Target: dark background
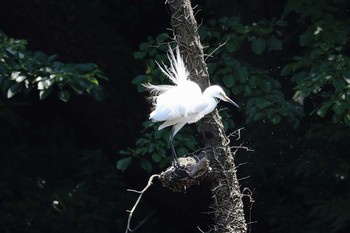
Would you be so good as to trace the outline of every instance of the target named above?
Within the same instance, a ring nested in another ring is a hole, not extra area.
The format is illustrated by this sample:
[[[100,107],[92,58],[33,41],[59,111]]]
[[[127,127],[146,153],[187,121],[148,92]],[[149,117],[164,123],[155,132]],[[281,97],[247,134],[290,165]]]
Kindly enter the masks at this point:
[[[96,63],[110,80],[102,82],[106,95],[104,101],[99,102],[88,96],[73,95],[69,103],[60,102],[54,95],[40,102],[35,95],[21,96],[10,102],[10,112],[0,118],[0,166],[1,170],[0,185],[0,228],[8,232],[123,232],[126,224],[127,213],[136,199],[136,195],[126,192],[127,188],[140,189],[146,184],[149,174],[134,163],[125,173],[115,169],[115,161],[120,158],[119,151],[134,145],[142,129],[141,123],[148,117],[148,105],[143,94],[139,94],[131,81],[136,75],[144,73],[144,64],[134,59],[133,55],[141,42],[170,28],[169,12],[163,1],[149,0],[145,1],[101,0],[50,1],[40,0],[0,0],[0,29],[10,37],[27,39],[29,50],[57,54],[60,61],[68,63]],[[239,178],[250,177],[242,180],[242,188],[249,187],[253,192],[254,204],[251,210],[249,200],[245,197],[247,218],[253,232],[294,232],[346,232],[349,228],[350,202],[338,202],[349,195],[349,173],[348,138],[332,144],[320,143],[316,140],[304,141],[302,128],[296,130],[286,125],[252,124],[246,126],[242,120],[241,126],[245,126],[244,140],[254,153],[240,153],[236,162],[247,164],[239,168]],[[205,184],[193,188],[186,194],[172,193],[163,189],[157,181],[143,199],[133,222],[137,224],[143,217],[150,216],[139,232],[197,232],[197,226],[205,231],[211,223],[210,208],[210,193]],[[280,14],[285,2],[255,0],[246,2],[240,1],[193,1],[193,5],[199,4],[196,17],[199,22],[228,15],[241,17],[243,23],[250,24],[263,18],[270,19]],[[264,60],[257,60],[254,65],[259,66],[264,62],[272,64],[274,57]],[[339,168],[342,179],[335,179]],[[287,43],[286,48],[293,50]],[[337,230],[333,225],[341,226]]]

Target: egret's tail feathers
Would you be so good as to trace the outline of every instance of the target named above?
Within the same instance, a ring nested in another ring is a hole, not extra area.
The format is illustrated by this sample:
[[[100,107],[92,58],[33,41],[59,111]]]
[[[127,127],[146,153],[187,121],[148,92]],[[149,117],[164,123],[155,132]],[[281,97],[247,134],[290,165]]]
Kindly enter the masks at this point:
[[[173,136],[175,136],[177,133],[187,122],[179,122],[179,123],[175,125],[172,134],[173,132]]]
[[[173,126],[173,131],[172,133],[174,137],[175,135],[187,122],[181,121],[180,121],[177,119],[174,120],[170,120],[166,121],[161,125],[158,128],[158,130],[160,130],[167,127],[172,126]]]
[[[179,123],[179,119],[174,119],[172,120],[167,120],[161,124],[158,128],[158,130],[164,129],[164,128],[175,125],[175,124]]]
[[[174,84],[178,85],[188,80],[189,75],[183,60],[180,53],[179,46],[176,46],[176,57],[171,47],[169,46],[168,58],[171,66],[167,67],[166,65],[161,66],[159,63],[157,63],[160,69]]]

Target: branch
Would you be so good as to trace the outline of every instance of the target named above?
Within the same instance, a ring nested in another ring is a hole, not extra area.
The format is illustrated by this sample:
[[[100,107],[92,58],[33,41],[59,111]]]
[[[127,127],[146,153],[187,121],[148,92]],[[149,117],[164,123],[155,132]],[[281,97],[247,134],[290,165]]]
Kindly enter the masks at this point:
[[[205,155],[209,161],[212,170],[210,174],[213,198],[212,210],[214,210],[214,218],[215,224],[213,227],[215,233],[243,233],[247,232],[247,225],[244,216],[242,197],[243,197],[236,174],[237,169],[234,163],[234,154],[231,150],[229,138],[225,134],[222,122],[217,110],[212,114],[208,115],[201,120],[201,129],[206,147],[210,149],[205,151]],[[198,26],[193,13],[190,0],[167,0],[171,14],[171,22],[173,29],[175,39],[180,48],[184,58],[192,80],[196,82],[203,90],[210,85],[208,69],[204,58],[203,47],[200,41],[198,31]],[[241,145],[235,149],[237,150],[241,148],[246,149]]]
[[[149,179],[147,184],[143,190],[141,191],[140,191],[129,189],[126,191],[134,192],[139,194],[139,196],[133,207],[130,211],[126,211],[130,213],[129,214],[127,225],[125,232],[126,233],[134,231],[132,230],[131,230],[130,226],[132,217],[134,212],[140,201],[143,195],[153,183],[152,183],[154,178],[156,177],[158,178],[161,176],[158,174],[153,174]],[[138,226],[137,229],[139,226],[138,224]]]

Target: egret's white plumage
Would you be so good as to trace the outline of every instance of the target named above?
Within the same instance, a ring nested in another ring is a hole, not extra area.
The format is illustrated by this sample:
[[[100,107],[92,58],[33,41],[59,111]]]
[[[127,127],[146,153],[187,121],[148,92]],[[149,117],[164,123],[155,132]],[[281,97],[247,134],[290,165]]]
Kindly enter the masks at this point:
[[[220,86],[214,85],[209,87],[203,92],[195,82],[189,80],[189,74],[186,68],[177,45],[176,50],[176,57],[170,47],[169,49],[168,58],[170,62],[170,66],[168,67],[164,65],[162,66],[157,63],[162,72],[167,76],[174,85],[157,85],[147,84],[143,85],[155,96],[151,98],[155,109],[150,113],[150,119],[155,122],[163,122],[158,129],[160,130],[169,126],[173,126],[172,133],[170,139],[171,143],[174,136],[186,123],[193,123],[198,121],[206,115],[214,110],[217,104],[217,98],[233,104],[238,107],[238,105],[226,96],[223,90]],[[172,143],[173,156],[176,157],[175,151]]]

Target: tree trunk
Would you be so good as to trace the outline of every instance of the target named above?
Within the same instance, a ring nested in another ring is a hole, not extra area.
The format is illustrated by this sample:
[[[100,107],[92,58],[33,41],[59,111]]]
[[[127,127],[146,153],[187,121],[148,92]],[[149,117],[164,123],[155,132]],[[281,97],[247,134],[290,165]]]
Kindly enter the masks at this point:
[[[213,227],[215,233],[245,233],[247,228],[244,216],[242,196],[236,174],[236,168],[233,160],[233,156],[229,144],[229,140],[225,134],[220,116],[216,110],[201,120],[201,129],[203,134],[204,142],[207,148],[206,155],[210,163],[212,170],[211,175],[213,199],[212,209],[214,210],[214,218],[215,224]],[[190,0],[168,0],[167,3],[169,5],[171,14],[171,22],[174,32],[174,36],[179,46],[190,74],[192,80],[198,83],[203,90],[210,85],[209,76],[206,64],[204,58],[203,48],[199,39],[197,23],[194,17],[191,5]]]

